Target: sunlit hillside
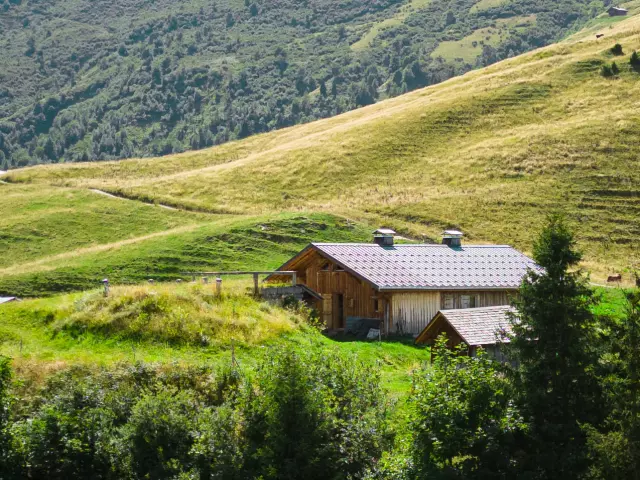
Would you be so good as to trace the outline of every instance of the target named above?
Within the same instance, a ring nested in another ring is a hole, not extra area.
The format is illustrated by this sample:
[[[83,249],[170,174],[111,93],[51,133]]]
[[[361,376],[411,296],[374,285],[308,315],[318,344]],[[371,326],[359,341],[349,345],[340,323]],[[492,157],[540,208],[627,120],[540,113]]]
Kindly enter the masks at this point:
[[[86,247],[133,237],[174,230],[172,239],[192,234],[193,225],[214,225],[221,235],[227,227],[255,215],[254,226],[286,211],[294,215],[329,214],[369,226],[386,224],[413,238],[436,242],[443,227],[457,227],[464,231],[468,242],[510,243],[527,252],[546,213],[563,211],[574,226],[593,279],[599,281],[609,272],[623,272],[638,260],[640,223],[640,71],[629,62],[633,51],[640,48],[640,16],[612,23],[605,19],[566,41],[418,91],[329,119],[257,136],[205,150],[158,158],[35,167],[9,172],[0,188],[4,199],[20,195],[34,218],[55,209],[64,219],[60,198],[76,197],[67,214],[74,215],[83,208],[88,189],[97,189],[130,199],[104,199],[120,209],[140,208],[141,202],[159,203],[182,211],[155,208],[125,233],[111,231],[107,240],[102,225],[82,244]],[[4,285],[21,275],[22,264],[39,261],[52,234],[31,257],[3,259]],[[3,218],[12,216],[12,201],[2,201]],[[19,251],[17,240],[3,233],[2,242]],[[129,215],[114,209],[113,220],[118,223]],[[138,241],[138,249],[150,242],[163,245],[162,238]],[[607,70],[615,61],[620,73],[605,77]],[[610,51],[617,42],[623,47],[621,56]],[[366,229],[340,238],[362,238]],[[88,235],[70,230],[69,239]],[[313,235],[308,231],[298,240],[301,244]],[[53,253],[73,247],[70,240]],[[39,203],[37,209],[29,200],[31,194]],[[48,272],[64,267],[54,262]],[[99,195],[91,192],[94,203]]]

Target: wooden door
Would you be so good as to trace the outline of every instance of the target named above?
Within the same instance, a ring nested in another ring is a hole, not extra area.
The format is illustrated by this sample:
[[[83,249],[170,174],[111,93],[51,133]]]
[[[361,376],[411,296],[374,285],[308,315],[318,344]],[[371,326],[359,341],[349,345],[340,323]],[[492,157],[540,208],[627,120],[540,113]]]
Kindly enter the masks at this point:
[[[333,303],[332,307],[333,317],[333,328],[338,329],[345,328],[344,302],[344,296],[341,294],[332,294]]]
[[[324,323],[327,328],[334,328],[333,323],[333,316],[332,314],[333,308],[332,294],[323,294],[322,315],[322,319]]]

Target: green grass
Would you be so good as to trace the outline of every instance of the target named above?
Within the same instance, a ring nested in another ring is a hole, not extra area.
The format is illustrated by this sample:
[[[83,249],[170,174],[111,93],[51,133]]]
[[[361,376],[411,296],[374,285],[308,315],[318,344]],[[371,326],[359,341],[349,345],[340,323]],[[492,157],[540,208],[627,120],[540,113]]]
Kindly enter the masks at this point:
[[[411,339],[401,339],[382,342],[353,342],[328,339],[306,324],[303,314],[264,303],[245,294],[251,283],[247,280],[225,281],[222,299],[216,296],[212,285],[171,283],[130,287],[114,287],[106,300],[99,290],[70,294],[3,305],[0,309],[0,354],[12,357],[14,365],[21,377],[35,379],[46,377],[50,372],[79,364],[107,366],[120,362],[140,361],[161,363],[216,364],[230,361],[232,343],[238,360],[248,366],[254,365],[265,348],[281,345],[294,349],[336,349],[356,354],[359,358],[380,368],[385,386],[393,397],[402,398],[409,393],[411,382],[410,372],[428,358],[428,350],[413,345]]]
[[[161,230],[166,234],[110,249],[122,237],[96,221],[83,227],[85,239],[77,242],[71,229],[65,238],[45,237],[36,251],[0,271],[0,292],[27,295],[91,286],[107,275],[125,283],[150,277],[171,278],[185,268],[272,268],[311,240],[368,240],[367,228],[347,229],[345,217],[360,225],[393,227],[407,237],[436,242],[442,229],[453,226],[465,231],[467,243],[508,243],[527,253],[548,212],[563,212],[576,231],[578,242],[594,281],[601,284],[612,272],[622,272],[627,284],[632,280],[626,269],[640,260],[636,239],[640,236],[640,164],[640,120],[636,99],[640,93],[640,75],[628,66],[630,52],[640,49],[639,16],[616,22],[605,42],[594,39],[569,40],[415,92],[332,118],[265,134],[198,152],[152,159],[45,166],[12,171],[3,177],[14,183],[0,186],[5,197],[15,192],[38,199],[46,190],[61,197],[44,202],[56,207],[67,194],[95,187],[131,198],[220,214],[169,213],[131,201],[120,204],[149,210],[153,226],[135,225],[131,228],[156,232],[166,221],[184,224],[185,231]],[[611,61],[608,52],[615,41],[622,44],[626,55],[616,59],[622,73],[613,79],[600,76],[600,64]],[[259,225],[273,221],[288,241],[268,241]],[[327,229],[305,227],[306,220],[291,222],[292,218],[312,219],[321,214]],[[12,238],[4,247],[19,257],[25,245]],[[81,252],[95,234],[97,252]],[[62,259],[51,259],[44,253],[65,251]],[[12,207],[0,205],[3,216],[12,217]]]
[[[23,297],[41,296],[59,292],[88,289],[100,285],[103,278],[107,277],[114,283],[134,284],[149,279],[161,280],[188,278],[183,272],[200,271],[275,269],[312,241],[361,241],[370,239],[371,229],[328,214],[285,213],[258,216],[216,217],[202,216],[203,223],[113,243],[101,244],[83,249],[72,248],[68,253],[48,256],[0,270],[0,292]],[[70,242],[76,238],[72,235],[61,238],[55,237],[48,239],[54,248],[62,249],[58,242]],[[100,227],[99,223],[86,226],[88,235]],[[114,200],[123,204],[131,204],[135,210],[139,202]],[[121,218],[115,214],[107,220],[117,224]],[[156,207],[142,207],[151,210],[163,210]]]
[[[432,58],[442,57],[444,60],[451,61],[461,60],[472,65],[475,64],[476,58],[483,53],[483,45],[495,47],[509,38],[511,29],[522,28],[523,25],[531,25],[535,24],[535,16],[529,17],[513,17],[506,20],[498,20],[495,27],[482,28],[475,31],[471,34],[459,40],[441,42],[435,50],[431,53]]]
[[[2,214],[0,220],[0,244],[3,254],[0,258],[0,269],[79,249],[131,239],[151,234],[211,221],[212,217],[186,212],[172,211],[154,206],[111,198],[86,190],[51,188],[42,187],[38,188],[2,185],[0,189],[2,196]]]
[[[503,5],[510,2],[510,0],[480,0],[470,9],[470,13],[475,13],[482,12],[489,9]]]
[[[397,26],[402,24],[407,17],[417,10],[429,4],[432,0],[411,0],[408,4],[402,7],[395,16],[383,20],[372,24],[366,34],[362,36],[359,40],[351,45],[351,49],[355,51],[360,51],[370,47],[373,42],[381,32],[388,28]]]

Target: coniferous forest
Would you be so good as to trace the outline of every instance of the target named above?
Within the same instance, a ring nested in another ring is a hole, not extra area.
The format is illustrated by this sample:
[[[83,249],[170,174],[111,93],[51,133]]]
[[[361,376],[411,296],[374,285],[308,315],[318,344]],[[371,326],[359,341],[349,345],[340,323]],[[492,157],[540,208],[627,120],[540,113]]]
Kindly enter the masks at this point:
[[[161,155],[206,147],[254,134],[334,115],[449,78],[479,66],[483,66],[556,41],[604,11],[610,0],[451,0],[432,2],[421,0],[350,0],[338,3],[327,0],[284,0],[148,1],[144,0],[88,1],[0,0],[0,170],[42,163],[114,159],[136,156]]]

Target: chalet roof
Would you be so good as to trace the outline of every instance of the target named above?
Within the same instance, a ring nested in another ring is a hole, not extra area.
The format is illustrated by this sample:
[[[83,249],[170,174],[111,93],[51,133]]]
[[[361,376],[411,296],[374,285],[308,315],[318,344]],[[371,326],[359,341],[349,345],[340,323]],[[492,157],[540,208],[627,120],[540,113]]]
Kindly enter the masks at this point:
[[[418,337],[416,342],[423,343],[430,337],[438,334],[433,329],[437,324],[436,320],[441,316],[454,329],[465,343],[470,346],[491,345],[501,342],[508,343],[509,339],[505,334],[511,334],[512,332],[508,314],[515,311],[511,306],[498,306],[494,307],[475,308],[439,311],[429,324]]]
[[[518,289],[528,269],[538,268],[533,260],[509,246],[483,245],[464,245],[460,247],[432,244],[408,244],[389,246],[370,244],[313,243],[296,257],[285,264],[281,269],[291,268],[296,258],[313,249],[363,280],[369,282],[379,290],[437,290],[494,289],[499,290]]]
[[[621,7],[612,6],[609,8],[609,12],[610,11],[624,12],[626,13],[629,11],[625,8]]]
[[[16,297],[0,297],[0,304],[6,303],[18,300]]]

